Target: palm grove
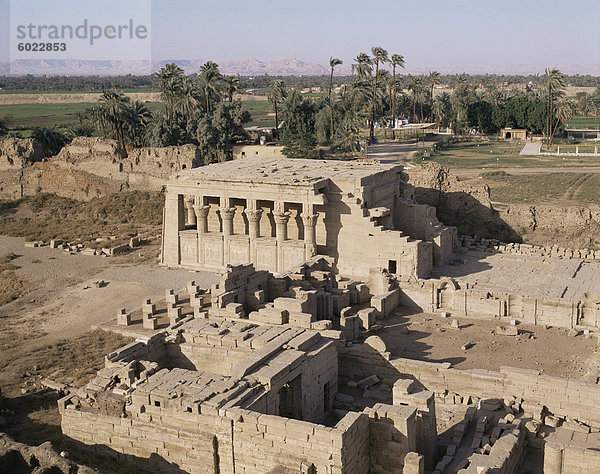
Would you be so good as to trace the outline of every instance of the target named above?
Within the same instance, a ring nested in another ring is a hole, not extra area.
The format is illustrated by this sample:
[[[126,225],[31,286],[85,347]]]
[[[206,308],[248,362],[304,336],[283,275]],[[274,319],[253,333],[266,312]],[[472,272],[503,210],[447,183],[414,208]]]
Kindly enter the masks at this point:
[[[373,47],[370,54],[360,53],[354,59],[351,78],[340,78],[341,87],[334,87],[335,70],[343,61],[330,57],[325,93],[317,97],[310,97],[299,92],[298,87],[288,88],[282,78],[271,80],[267,96],[276,122],[271,138],[284,144],[284,153],[290,157],[317,157],[350,154],[358,151],[365,139],[374,140],[376,128],[391,128],[393,139],[398,117],[407,118],[412,122],[427,122],[451,129],[455,134],[496,132],[503,127],[525,128],[534,133],[544,134],[549,143],[575,113],[600,115],[600,86],[593,94],[579,93],[575,100],[565,98],[565,76],[556,69],[548,70],[537,82],[535,90],[501,89],[492,76],[475,79],[465,75],[443,77],[436,71],[424,76],[400,75],[405,63],[402,54],[392,54],[380,47]],[[160,147],[187,144],[198,146],[206,163],[232,159],[234,143],[249,139],[244,128],[251,116],[234,96],[240,87],[240,77],[222,75],[216,63],[209,61],[202,66],[199,75],[186,76],[181,68],[169,63],[154,75],[165,107],[154,115],[145,104],[134,100],[115,90],[104,92],[98,104],[81,114],[79,125],[71,128],[71,136],[91,135],[93,131],[86,119],[104,136],[116,139],[124,150],[142,146]],[[55,154],[67,140],[57,132],[39,128],[32,135],[41,140],[49,154]],[[443,79],[447,88],[446,92],[434,92]]]

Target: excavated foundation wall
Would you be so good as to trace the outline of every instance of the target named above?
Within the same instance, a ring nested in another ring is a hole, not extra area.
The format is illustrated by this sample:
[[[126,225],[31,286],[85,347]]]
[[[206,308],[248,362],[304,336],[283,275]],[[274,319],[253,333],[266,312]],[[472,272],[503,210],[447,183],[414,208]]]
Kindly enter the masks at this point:
[[[231,408],[221,413],[197,414],[169,411],[159,407],[147,406],[146,412],[124,418],[70,408],[59,407],[62,419],[61,424],[63,433],[82,448],[94,451],[97,455],[114,457],[125,460],[129,465],[154,472],[228,473],[265,472],[279,468],[291,473],[309,472],[308,467],[313,463],[318,472],[368,472],[369,416],[351,412],[332,428],[321,425],[235,408]]]
[[[600,248],[600,205],[574,206],[558,206],[547,204],[491,204],[489,186],[480,183],[462,182],[446,168],[436,163],[428,163],[416,166],[407,171],[405,179],[415,187],[414,199],[419,203],[436,206],[438,218],[445,224],[457,227],[459,234],[478,236],[497,239],[506,242],[520,242],[525,241],[538,245],[557,245],[570,248]]]
[[[355,380],[374,374],[383,379],[411,378],[428,390],[442,395],[449,391],[465,397],[490,398],[522,398],[525,404],[546,407],[553,415],[566,416],[594,426],[600,426],[600,413],[597,409],[600,404],[600,385],[574,379],[566,379],[542,374],[538,371],[506,367],[501,367],[500,372],[481,369],[461,370],[451,368],[449,363],[438,363],[391,357],[389,353],[381,353],[366,344],[354,344],[350,347],[338,347],[339,367],[339,376]]]

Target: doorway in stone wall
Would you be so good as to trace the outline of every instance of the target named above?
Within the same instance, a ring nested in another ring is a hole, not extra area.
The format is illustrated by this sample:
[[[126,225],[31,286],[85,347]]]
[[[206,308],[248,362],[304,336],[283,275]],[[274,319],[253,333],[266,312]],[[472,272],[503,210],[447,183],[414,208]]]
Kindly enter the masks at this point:
[[[301,378],[301,374],[296,377],[282,386],[279,392],[279,415],[283,417],[302,420],[302,401]]]

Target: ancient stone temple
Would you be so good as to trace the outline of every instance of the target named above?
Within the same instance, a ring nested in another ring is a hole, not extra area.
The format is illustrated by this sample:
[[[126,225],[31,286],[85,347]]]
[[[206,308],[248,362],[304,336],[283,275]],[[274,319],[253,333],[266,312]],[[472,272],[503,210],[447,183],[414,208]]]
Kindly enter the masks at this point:
[[[395,275],[423,277],[429,274],[433,265],[445,263],[451,258],[456,241],[456,229],[439,223],[433,207],[415,204],[412,198],[413,190],[404,180],[402,166],[369,162],[352,162],[253,157],[183,171],[172,176],[167,184],[161,264],[197,269],[224,269],[227,264],[254,264],[256,268],[277,272],[284,272],[317,254],[334,257],[339,271],[347,275],[363,275],[374,267],[383,267]]]

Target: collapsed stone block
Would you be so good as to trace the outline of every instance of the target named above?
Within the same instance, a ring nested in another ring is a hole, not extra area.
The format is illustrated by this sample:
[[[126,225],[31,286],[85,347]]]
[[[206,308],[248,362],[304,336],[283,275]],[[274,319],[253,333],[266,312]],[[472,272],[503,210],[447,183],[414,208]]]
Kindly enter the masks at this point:
[[[366,308],[359,311],[357,315],[360,321],[362,328],[366,330],[370,329],[373,324],[375,323],[376,319],[377,311],[373,308]]]
[[[362,379],[358,381],[358,386],[362,388],[369,386],[369,387],[374,385],[380,382],[380,380],[378,376],[374,374],[371,375]]]
[[[256,311],[254,311],[249,314],[249,319],[260,323],[269,324],[279,325],[283,324],[287,324],[289,320],[289,312],[286,310],[277,309],[272,307],[266,307]]]
[[[230,303],[226,306],[225,310],[233,316],[239,318],[244,318],[245,316],[244,308],[242,304],[236,303]]]
[[[171,290],[166,290],[165,294],[166,296],[166,302],[168,303],[177,304],[179,301],[178,295],[175,293],[173,289],[169,289]]]
[[[63,240],[61,239],[53,239],[51,240],[50,241],[50,248],[55,249],[59,248],[59,246],[63,244]]]
[[[388,351],[385,343],[381,337],[375,335],[368,337],[364,342],[365,345],[370,347],[374,350],[378,352],[383,353]]]
[[[353,341],[359,337],[360,331],[361,320],[356,316],[350,316],[341,318],[340,325],[345,338],[349,341]]]
[[[496,334],[510,336],[517,336],[519,332],[517,327],[515,326],[504,326],[500,325],[502,326],[497,326],[496,330]]]
[[[142,312],[144,316],[144,320],[146,317],[151,316],[155,314],[156,310],[155,304],[152,303],[150,299],[146,299],[144,304],[142,306]]]
[[[403,474],[424,474],[425,470],[424,461],[424,456],[418,453],[414,452],[410,452],[405,455],[404,461]]]
[[[314,321],[315,323],[315,317],[311,314],[307,313],[291,312],[289,314],[289,324],[295,326],[309,329]]]
[[[117,317],[117,325],[127,326],[131,325],[131,314],[126,312],[126,308],[123,308],[118,312]]]
[[[266,300],[265,290],[257,290],[255,291],[251,291],[246,293],[246,303],[250,310],[258,310],[260,306],[264,304]]]
[[[332,328],[332,322],[329,320],[320,320],[311,323],[311,329],[319,331],[326,330],[328,330]]]
[[[168,305],[167,310],[168,316],[171,323],[172,324],[178,322],[181,318],[182,309],[174,304],[172,304],[172,303]]]
[[[190,296],[190,306],[194,308],[200,308],[203,306],[204,302],[204,296],[200,295],[196,293]]]
[[[150,318],[144,318],[143,321],[143,327],[144,329],[155,330],[158,328],[158,318],[152,317],[148,317]]]

